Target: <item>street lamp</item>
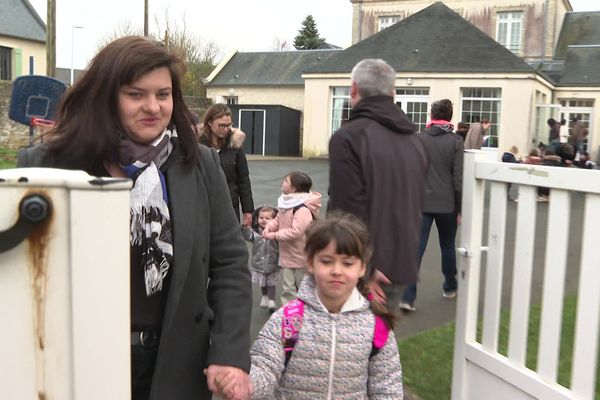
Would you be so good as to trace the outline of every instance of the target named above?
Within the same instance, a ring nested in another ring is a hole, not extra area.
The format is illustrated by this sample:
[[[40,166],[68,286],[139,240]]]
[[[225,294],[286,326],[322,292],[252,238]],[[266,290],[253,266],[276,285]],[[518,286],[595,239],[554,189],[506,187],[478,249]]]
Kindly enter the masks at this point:
[[[71,54],[71,59],[70,80],[70,84],[72,87],[74,80],[74,33],[75,29],[80,29],[85,28],[82,26],[72,26],[72,33]]]

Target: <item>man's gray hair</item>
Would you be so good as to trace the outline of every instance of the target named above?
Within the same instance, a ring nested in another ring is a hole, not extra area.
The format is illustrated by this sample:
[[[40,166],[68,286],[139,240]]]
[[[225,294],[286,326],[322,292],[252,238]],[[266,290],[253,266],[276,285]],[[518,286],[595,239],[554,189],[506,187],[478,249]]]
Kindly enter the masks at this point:
[[[364,59],[355,65],[352,71],[351,76],[352,81],[356,83],[358,89],[359,95],[363,98],[380,95],[392,96],[395,88],[396,73],[392,67],[382,59]]]

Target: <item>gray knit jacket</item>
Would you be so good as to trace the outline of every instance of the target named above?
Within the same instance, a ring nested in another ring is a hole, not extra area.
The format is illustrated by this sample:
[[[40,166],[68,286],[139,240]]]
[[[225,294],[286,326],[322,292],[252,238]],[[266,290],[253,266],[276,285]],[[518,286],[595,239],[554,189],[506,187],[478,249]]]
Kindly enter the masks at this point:
[[[389,337],[384,347],[371,357],[375,319],[368,301],[355,289],[339,313],[329,313],[316,296],[313,277],[308,274],[302,282],[298,295],[305,303],[303,323],[287,369],[281,334],[282,308],[273,314],[260,332],[251,350],[252,365],[250,374],[254,389],[253,399],[345,399],[403,399],[402,373],[396,340],[393,331],[389,331]]]

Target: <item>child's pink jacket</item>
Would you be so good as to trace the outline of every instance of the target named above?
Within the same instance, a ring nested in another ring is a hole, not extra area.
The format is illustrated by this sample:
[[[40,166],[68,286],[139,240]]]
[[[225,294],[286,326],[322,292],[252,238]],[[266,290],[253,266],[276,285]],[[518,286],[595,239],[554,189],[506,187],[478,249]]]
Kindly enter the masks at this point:
[[[300,207],[294,212],[293,207],[285,209],[280,207],[278,215],[267,226],[267,230],[276,233],[276,239],[279,243],[279,265],[285,268],[302,268],[306,266],[306,260],[304,254],[304,249],[306,238],[305,232],[313,221],[313,215],[316,219],[320,211],[321,205],[321,194],[317,192],[311,192],[307,200],[303,204],[307,207]]]

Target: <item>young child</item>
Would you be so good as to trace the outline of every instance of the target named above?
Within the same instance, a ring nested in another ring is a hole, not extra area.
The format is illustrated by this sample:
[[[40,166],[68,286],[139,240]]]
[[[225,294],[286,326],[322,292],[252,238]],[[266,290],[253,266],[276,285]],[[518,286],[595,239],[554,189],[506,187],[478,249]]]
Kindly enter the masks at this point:
[[[269,222],[263,232],[263,237],[272,240],[277,240],[279,244],[280,265],[283,271],[281,303],[284,304],[296,298],[299,286],[306,272],[304,255],[303,251],[306,238],[305,232],[319,213],[321,205],[321,193],[311,192],[312,180],[307,174],[297,171],[292,171],[284,177],[281,188],[282,193],[278,200],[278,206],[279,212],[273,220]]]
[[[262,233],[267,225],[277,214],[277,210],[271,207],[264,206],[256,209],[254,213],[256,220],[251,229],[247,226],[242,226],[242,234],[246,240],[253,243],[251,266],[252,281],[260,286],[262,294],[260,306],[264,308],[268,307],[270,311],[275,311],[277,308],[275,301],[275,290],[278,280],[278,259],[279,253],[277,241],[263,238]]]
[[[367,230],[364,224],[354,216],[336,213],[325,219],[314,223],[309,230],[305,248],[309,273],[303,281],[299,293],[299,298],[305,305],[297,339],[290,357],[287,362],[282,338],[284,307],[274,313],[259,333],[251,351],[252,365],[250,374],[254,399],[284,398],[289,399],[377,399],[403,399],[403,390],[401,366],[395,337],[392,328],[394,317],[379,303],[369,303],[367,285],[363,279],[370,253]],[[231,397],[239,387],[231,374],[224,374],[216,379],[217,385],[225,396]],[[376,328],[376,315],[381,316],[387,333],[387,339],[378,350],[374,352],[374,332]]]

